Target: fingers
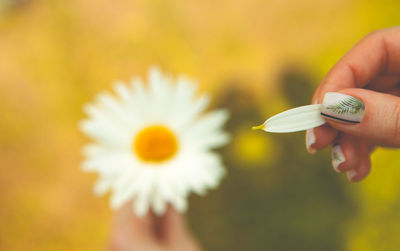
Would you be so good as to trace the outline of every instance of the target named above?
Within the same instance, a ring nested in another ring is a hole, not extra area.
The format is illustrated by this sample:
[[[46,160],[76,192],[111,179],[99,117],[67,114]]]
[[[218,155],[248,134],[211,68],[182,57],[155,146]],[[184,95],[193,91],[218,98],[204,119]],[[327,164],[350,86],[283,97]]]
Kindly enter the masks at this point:
[[[141,218],[137,217],[133,210],[132,206],[132,202],[130,202],[125,204],[122,208],[117,211],[114,218],[114,234],[118,236],[126,236],[130,238],[145,238],[149,238],[154,234],[153,225],[153,217],[151,213],[149,213],[145,216]]]
[[[322,107],[321,114],[332,127],[342,132],[358,137],[367,139],[381,145],[399,147],[400,145],[400,98],[392,95],[380,93],[363,89],[346,89],[336,93],[327,93],[324,98]]]
[[[373,81],[366,86],[366,89],[374,90],[375,91],[384,92],[386,93],[391,90],[395,89],[399,86],[400,80],[400,74],[383,74],[385,75],[380,75],[376,77]]]
[[[355,137],[365,138],[379,144],[390,146],[400,146],[400,98],[396,97],[400,94],[399,88],[400,72],[400,27],[395,27],[374,32],[368,35],[351,49],[330,71],[316,90],[313,97],[313,103],[324,103],[321,113],[326,119],[329,124],[307,131],[306,136],[306,145],[309,152],[314,153],[319,149],[331,144],[337,135],[337,130]],[[334,167],[339,171],[346,171],[348,179],[352,181],[358,181],[364,178],[370,171],[369,144],[361,144],[362,140],[355,140],[349,137],[342,137],[334,148],[333,155],[342,154],[345,160],[333,160]],[[351,96],[344,97],[336,94],[325,96],[331,92],[340,92]],[[366,88],[391,94],[385,94],[355,88]]]
[[[333,92],[348,88],[367,87],[369,88],[383,91],[395,88],[400,78],[400,27],[379,30],[370,34],[354,46],[330,71],[318,87],[314,94],[312,103],[321,103],[324,97],[327,92]],[[321,146],[325,146],[331,143],[326,139],[319,139],[318,134],[324,135],[317,132],[321,129],[315,129],[315,143],[322,142]],[[381,75],[387,75],[389,76],[379,77]]]
[[[165,214],[162,218],[162,228],[164,240],[167,244],[167,245],[171,247],[171,250],[184,251],[199,251],[200,249],[197,243],[193,238],[192,235],[186,225],[186,222],[183,215],[178,212],[171,206],[169,206]]]
[[[368,35],[351,49],[330,71],[322,82],[318,94],[319,100],[322,100],[326,92],[336,91],[347,88],[365,87],[381,73],[395,74],[400,73],[400,28],[394,28],[379,30]]]
[[[336,129],[332,128],[329,124],[324,124],[324,125],[311,129],[307,130],[305,136],[306,147],[307,151],[311,154],[315,154],[318,150],[325,148],[327,146],[332,144],[338,133]],[[312,104],[319,104],[318,95],[320,88],[319,86],[314,94],[312,101]]]
[[[116,213],[113,229],[109,246],[109,250],[155,250],[198,251],[200,248],[192,236],[186,225],[185,218],[171,206],[168,206],[168,208],[164,215],[158,216],[150,212],[144,217],[139,218],[134,214],[131,203],[128,203]]]
[[[367,177],[371,169],[370,154],[372,148],[371,143],[361,139],[356,138],[350,135],[342,135],[336,142],[332,149],[332,165],[334,169],[338,172],[345,172],[348,180],[351,182],[358,182]]]
[[[314,154],[319,150],[324,148],[327,146],[332,144],[338,133],[336,129],[332,128],[330,125],[326,124],[323,125],[316,128],[310,129],[306,131],[306,146],[307,150],[310,154]]]
[[[143,245],[154,242],[152,224],[152,218],[151,214],[147,214],[145,217],[139,218],[133,211],[132,204],[131,202],[125,204],[121,209],[117,211],[115,215],[111,233],[110,237],[108,250],[130,250],[134,248],[137,250],[142,250]]]
[[[356,169],[348,171],[346,174],[347,175],[347,179],[351,182],[358,182],[362,180],[367,177],[370,172],[371,168],[371,162],[369,156],[368,157],[362,158],[359,165]]]
[[[346,135],[342,134],[335,142],[332,148],[331,152],[332,166],[336,172],[345,172],[356,168],[359,166],[361,158],[363,158],[362,153],[358,150],[360,150],[360,143],[358,139],[350,135]]]
[[[169,205],[167,210],[162,218],[162,224],[161,222],[162,231],[164,238],[171,241],[174,241],[174,239],[179,239],[183,237],[183,236],[187,236],[187,229],[185,221],[182,215],[178,212],[171,206],[170,207]]]

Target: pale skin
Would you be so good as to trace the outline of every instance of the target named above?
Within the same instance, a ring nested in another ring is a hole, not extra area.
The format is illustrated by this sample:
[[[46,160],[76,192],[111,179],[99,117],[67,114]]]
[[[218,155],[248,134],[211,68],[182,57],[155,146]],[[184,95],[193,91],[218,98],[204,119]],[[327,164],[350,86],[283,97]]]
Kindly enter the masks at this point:
[[[400,31],[400,27],[395,27],[372,32],[354,46],[345,56],[341,58],[325,77],[313,95],[312,103],[321,103],[326,92],[340,92],[357,98],[365,102],[365,114],[361,124],[347,124],[328,119],[326,124],[314,129],[315,141],[308,150],[312,153],[333,144],[340,144],[346,160],[337,167],[339,171],[349,174],[351,169],[354,175],[346,175],[350,182],[362,181],[369,174],[371,167],[370,154],[376,146],[395,147],[400,147]]]
[[[116,213],[110,239],[108,250],[113,251],[200,251],[200,248],[187,227],[184,216],[177,212],[173,207],[169,206],[163,216],[157,216],[150,212],[142,218],[136,216],[133,212],[132,203],[128,203]]]
[[[312,103],[321,103],[326,92],[339,92],[353,96],[365,102],[365,114],[361,124],[346,124],[327,119],[328,124],[313,129],[316,138],[315,143],[310,146],[309,152],[313,153],[335,143],[340,145],[346,160],[338,166],[338,170],[347,173],[351,170],[355,170],[355,176],[347,176],[351,182],[361,181],[369,174],[371,167],[370,154],[376,146],[400,147],[400,26],[376,31],[368,35],[353,47],[329,72],[318,87],[313,96]],[[134,251],[139,250],[158,251],[162,250],[179,251],[197,251],[201,250],[188,229],[183,216],[170,207],[163,216],[159,217],[150,212],[143,218],[137,217],[133,212],[130,202],[120,210],[116,214],[108,250],[115,251]]]

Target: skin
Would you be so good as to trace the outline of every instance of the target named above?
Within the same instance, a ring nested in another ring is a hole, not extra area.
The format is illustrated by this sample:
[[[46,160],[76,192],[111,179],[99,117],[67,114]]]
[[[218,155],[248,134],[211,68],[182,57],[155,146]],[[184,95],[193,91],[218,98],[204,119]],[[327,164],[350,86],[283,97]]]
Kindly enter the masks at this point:
[[[375,31],[368,35],[353,47],[330,71],[318,87],[313,96],[312,103],[321,103],[326,92],[339,92],[353,96],[365,102],[365,114],[363,120],[360,124],[346,124],[327,119],[327,124],[314,129],[315,143],[310,146],[309,152],[312,153],[333,144],[340,144],[346,160],[338,166],[339,171],[351,173],[354,169],[355,175],[348,175],[348,179],[352,182],[360,181],[368,175],[371,169],[370,154],[376,146],[400,147],[400,36],[400,27]],[[185,219],[170,206],[167,211],[162,217],[158,217],[151,213],[140,219],[134,215],[129,202],[116,215],[109,245],[109,250],[116,251],[134,251],[138,250],[157,251],[165,250],[178,251],[199,251],[200,248],[185,225]]]
[[[365,114],[361,124],[346,124],[333,120],[327,119],[327,124],[314,129],[315,143],[310,146],[309,152],[314,152],[335,143],[339,143],[347,160],[337,168],[342,172],[346,172],[350,182],[362,181],[369,173],[371,168],[370,154],[376,146],[395,147],[400,147],[400,27],[379,30],[369,34],[352,48],[346,55],[341,58],[325,77],[313,95],[312,102],[321,103],[326,92],[338,92],[353,96],[365,102]],[[355,175],[349,175],[351,170],[355,171]]]
[[[159,217],[150,212],[144,218],[139,218],[133,213],[132,204],[128,203],[116,213],[110,239],[108,250],[113,251],[197,251],[201,250],[196,241],[195,241],[187,227],[183,216],[170,206],[168,208],[164,215]]]

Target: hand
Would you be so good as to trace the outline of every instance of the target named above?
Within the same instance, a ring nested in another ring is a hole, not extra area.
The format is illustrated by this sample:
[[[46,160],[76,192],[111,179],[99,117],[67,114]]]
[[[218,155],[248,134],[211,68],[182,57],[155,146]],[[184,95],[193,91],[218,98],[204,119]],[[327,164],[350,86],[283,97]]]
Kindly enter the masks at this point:
[[[349,181],[354,182],[364,179],[371,170],[370,154],[376,146],[383,146],[400,147],[400,27],[395,27],[374,32],[368,35],[351,49],[330,71],[319,86],[313,96],[313,103],[322,103],[325,117],[328,123],[320,127],[307,131],[306,136],[306,144],[309,152],[313,153],[333,143],[332,154],[332,164],[337,172],[346,172]],[[331,92],[338,92],[349,96],[340,95]]]
[[[120,210],[116,214],[113,230],[112,230],[109,248],[110,251],[190,251],[200,251],[199,247],[189,232],[185,224],[183,217],[170,206],[163,216],[159,217],[150,212],[144,218],[138,218],[133,212],[131,203],[128,203]]]

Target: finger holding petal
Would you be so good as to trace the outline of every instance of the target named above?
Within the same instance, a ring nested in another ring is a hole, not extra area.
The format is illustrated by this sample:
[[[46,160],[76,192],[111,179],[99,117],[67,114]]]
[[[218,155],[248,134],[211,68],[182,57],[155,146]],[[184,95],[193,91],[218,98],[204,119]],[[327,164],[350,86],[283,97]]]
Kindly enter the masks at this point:
[[[306,145],[307,151],[311,154],[315,154],[317,150],[320,150],[332,144],[336,137],[337,137],[338,131],[327,124],[311,129],[307,130],[306,133]]]
[[[363,157],[359,150],[360,146],[360,141],[352,135],[341,134],[332,147],[331,154],[332,161],[332,165],[335,171],[340,172],[348,171],[354,169],[358,168],[361,158]]]
[[[371,169],[371,165],[370,154],[373,148],[374,148],[371,143],[360,140],[360,147],[359,152],[360,162],[358,166],[354,169],[352,169],[346,173],[347,177],[350,182],[358,182],[366,178],[369,174]]]

